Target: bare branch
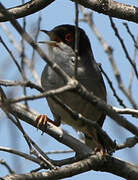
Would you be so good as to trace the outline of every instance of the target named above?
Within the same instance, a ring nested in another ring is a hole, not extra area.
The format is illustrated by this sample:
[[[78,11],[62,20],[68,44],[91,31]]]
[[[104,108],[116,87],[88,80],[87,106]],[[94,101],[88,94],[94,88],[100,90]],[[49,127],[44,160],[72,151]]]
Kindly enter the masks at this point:
[[[124,94],[130,102],[135,109],[137,108],[137,103],[136,105],[135,101],[132,96],[125,87],[122,80],[121,75],[116,65],[115,60],[113,56],[113,51],[112,47],[108,45],[102,37],[98,30],[97,29],[95,25],[93,20],[92,13],[87,13],[83,7],[81,5],[80,8],[82,12],[83,16],[84,14],[84,19],[82,19],[83,21],[88,23],[90,27],[93,31],[103,48],[108,57],[110,62],[116,79],[119,87]]]
[[[76,2],[85,7],[103,14],[107,15],[121,19],[123,19],[134,22],[138,23],[138,8],[134,6],[130,5],[128,5],[111,0],[102,1],[96,0],[72,0],[70,1]],[[23,5],[7,9],[15,18],[20,18],[34,13],[39,11],[47,6],[53,2],[55,1],[53,0],[45,0],[47,1],[41,0],[35,0],[27,2]],[[2,14],[0,14],[0,22],[8,21],[9,19],[8,17]]]
[[[26,80],[25,74],[24,73],[22,69],[18,63],[18,62],[15,58],[11,51],[9,49],[5,42],[3,41],[2,37],[0,37],[0,41],[3,45],[11,57],[13,61],[17,67],[17,68],[21,74],[24,79]]]
[[[134,43],[134,46],[138,49],[137,41],[129,28],[128,24],[127,23],[123,23],[124,27],[125,26],[128,33],[132,39]]]
[[[61,153],[65,154],[68,153],[66,154],[70,153],[73,153],[75,151],[71,150],[60,150],[56,151],[58,150],[54,150],[52,151],[47,151],[46,154],[63,154]]]
[[[80,173],[93,169],[93,170],[110,172],[114,174],[118,175],[122,177],[128,177],[133,179],[133,175],[135,175],[137,178],[138,168],[133,165],[111,157],[106,156],[104,159],[100,159],[96,156],[92,156],[90,161],[87,159],[89,163],[88,162],[89,165],[86,164],[88,163],[82,163],[86,161],[85,160],[81,161],[78,162],[78,164],[74,163],[62,169],[62,168],[48,172],[48,174],[38,174],[40,173],[35,174],[36,176],[37,178],[37,175],[40,175],[45,178],[51,176],[51,174],[54,179],[55,175],[53,173],[54,171],[56,174],[57,175],[55,176],[59,178],[61,176],[57,176],[58,175],[57,173],[60,173],[60,170],[64,170],[65,171],[65,175],[64,176],[62,171],[61,175],[62,173],[62,178],[64,177],[68,177],[68,172],[72,171],[72,175],[76,175],[73,173]],[[78,143],[76,139],[75,142],[73,138],[72,138],[64,132],[60,130],[59,132],[59,129],[61,128],[58,128],[53,125],[49,123],[47,124],[47,128],[43,127],[41,127],[41,130],[45,131],[49,134],[56,138],[56,139],[72,148],[73,147],[74,148],[75,146],[75,150],[79,150],[79,152],[84,154],[85,153],[87,152],[87,156],[89,152],[89,148],[84,150],[85,147],[86,149],[86,145],[82,144],[83,145],[81,148],[81,144],[80,142]],[[19,117],[23,120],[24,120],[30,124],[34,125],[36,128],[36,124],[34,121],[37,115],[36,113],[25,108],[25,106],[20,104],[16,104],[12,105],[8,108],[9,107],[4,106],[9,109],[6,110],[10,110],[10,113]],[[18,175],[14,177],[18,178],[18,177],[22,178],[22,176],[23,175]],[[30,174],[26,174],[26,177],[29,178],[30,176]],[[132,174],[127,172],[133,171],[131,170],[135,171]],[[70,170],[67,171],[67,173],[65,170],[66,168]],[[79,164],[80,162],[82,165],[80,166]],[[83,165],[83,168],[81,169],[79,168],[82,167]],[[33,180],[35,177],[35,176],[33,176]],[[121,171],[119,170],[121,167]],[[25,173],[24,175],[23,177],[25,177]],[[78,170],[76,169],[77,167],[78,169]],[[54,130],[53,128],[54,126]],[[129,173],[129,177],[128,175]]]
[[[129,77],[129,81],[128,90],[129,94],[132,94],[132,86],[134,78],[134,74],[132,66],[131,69]],[[138,45],[137,46],[135,45],[133,56],[133,60],[132,58],[133,62],[136,62],[137,53],[138,49],[137,47]],[[138,44],[138,39],[137,37],[136,44]]]
[[[50,65],[55,72],[61,76],[62,76],[65,82],[69,82],[70,81],[71,83],[71,78],[55,63],[50,60],[49,59],[47,56],[39,47],[29,35],[28,33],[23,30],[19,23],[15,20],[14,16],[7,11],[6,10],[2,4],[1,2],[0,4],[0,11],[8,17],[11,23],[14,27],[19,33],[32,47],[33,48],[34,48],[43,60]]]
[[[15,18],[19,18],[35,13],[39,11],[44,8],[56,0],[45,0],[47,1],[41,0],[30,0],[30,1],[22,5],[18,6],[17,6],[13,8],[8,9],[9,13],[11,13]],[[0,22],[8,21],[9,20],[8,17],[2,14],[0,14]]]
[[[134,125],[127,121],[127,119],[125,117],[118,115],[117,111],[117,107],[116,109],[109,105],[105,104],[102,100],[95,96],[94,95],[91,91],[91,93],[86,90],[85,87],[84,87],[78,83],[79,84],[75,87],[74,85],[74,88],[77,88],[77,93],[78,93],[85,98],[94,105],[98,106],[96,107],[98,108],[105,111],[105,113],[115,120],[118,123],[125,128],[131,132],[136,135],[138,135],[138,130]],[[10,102],[10,100],[12,104],[13,103],[21,101],[25,99],[30,100],[28,99],[33,100],[39,98],[51,96],[53,96],[67,90],[73,89],[73,87],[69,85],[66,85],[66,86],[59,88],[55,90],[51,90],[40,94],[41,95],[36,95],[25,97],[15,99],[7,100],[8,105]],[[137,110],[132,110],[125,109],[127,110],[124,110],[126,112],[132,113],[137,115]],[[78,118],[80,118],[79,115]],[[61,104],[62,106],[62,103]],[[123,112],[123,110],[122,111]]]
[[[22,36],[21,41],[21,55],[20,53],[21,61],[21,68],[25,75],[25,61],[24,63],[25,55],[25,42]],[[22,21],[23,25],[23,29],[25,32],[26,28],[26,19],[24,16],[22,20],[23,22]],[[27,95],[27,92],[26,87],[23,87],[23,94],[26,95]],[[25,105],[28,106],[28,102],[26,101],[24,101]],[[24,0],[22,0],[22,4],[26,3],[24,1]],[[23,80],[26,80],[26,77],[23,77]]]
[[[61,93],[72,89],[76,87],[74,86],[73,86],[69,84],[67,85],[66,85],[62,87],[58,88],[54,90],[50,90],[36,95],[29,96],[25,96],[17,98],[11,99],[7,99],[8,103],[12,104],[18,102],[20,102],[26,100],[33,100],[42,98],[50,96],[53,96]]]
[[[70,177],[74,175],[88,171],[93,169],[94,170],[96,171],[109,172],[118,176],[120,176],[126,179],[129,179],[134,180],[138,179],[138,167],[134,166],[134,165],[115,158],[114,157],[106,156],[103,158],[98,158],[98,156],[93,155],[81,161],[74,163],[73,164],[64,166],[51,171],[39,173],[20,174],[18,175],[11,175],[4,177],[3,176],[3,180],[9,180],[7,179],[18,180],[23,180],[25,179],[32,180],[38,179],[38,178],[42,180],[47,179],[47,180],[56,179],[54,180],[58,179]]]
[[[113,94],[119,103],[119,104],[125,108],[126,108],[126,106],[123,102],[123,101],[117,94],[114,87],[113,86],[112,82],[107,75],[103,69],[101,65],[99,66],[101,70],[101,71],[104,75],[106,79],[107,80],[110,87],[113,92]]]
[[[121,114],[129,114],[133,116],[134,117],[138,117],[138,110],[126,108],[122,109],[115,107],[112,108],[117,112]]]
[[[38,85],[37,85],[30,81],[23,81],[25,82],[21,81],[16,81],[4,80],[0,80],[0,85],[7,87],[10,86],[23,86],[32,88],[36,89],[41,92],[43,92],[42,88]]]
[[[135,62],[132,61],[131,57],[130,57],[125,45],[123,40],[119,34],[119,33],[115,25],[115,23],[114,23],[112,18],[110,17],[109,17],[111,25],[114,31],[116,36],[119,40],[122,47],[126,56],[126,57],[133,68],[134,71],[137,78],[138,78],[138,72],[137,71]]]
[[[8,117],[16,126],[21,132],[23,135],[29,147],[31,153],[37,156],[42,162],[41,161],[40,165],[43,164],[41,165],[45,164],[45,167],[49,167],[51,169],[55,169],[55,167],[52,163],[51,161],[47,156],[38,146],[26,133],[23,128],[19,120],[18,120],[16,117],[17,121],[16,123],[15,121],[9,113],[5,111],[7,116],[8,116]],[[32,147],[32,146],[35,148],[34,150]]]
[[[0,146],[0,151],[2,151],[14,154],[24,158],[31,161],[36,163],[40,165],[41,161],[38,159],[32,156],[27,154],[14,149],[9,148]]]
[[[0,23],[0,27],[1,27],[8,37],[10,41],[13,45],[19,54],[21,54],[21,50],[22,51],[19,44],[18,44],[10,32],[3,23]],[[25,57],[24,56],[24,61],[26,64],[26,65],[31,72],[33,77],[38,84],[40,85],[41,83],[40,84],[40,79],[37,73],[32,66],[29,60]]]
[[[38,20],[37,27],[34,39],[35,42],[37,43],[38,36],[40,31],[41,18],[41,14],[39,11]],[[35,52],[34,48],[33,50],[31,60],[31,66],[33,69],[34,65],[35,53]]]
[[[78,152],[83,155],[85,155],[89,153],[91,153],[91,149],[84,144],[82,143],[78,140],[74,138],[70,135],[69,135],[64,131],[50,123],[46,123],[48,124],[45,126],[39,127],[39,129],[53,137],[58,141],[68,146],[76,152]],[[17,103],[9,106],[7,105],[6,107],[4,104],[3,108],[6,108],[7,111],[16,116],[27,123],[28,123],[33,126],[37,128],[38,128],[37,125],[36,118],[39,114],[32,110],[27,108],[22,104]]]
[[[6,162],[5,160],[4,162],[3,158],[1,161],[0,159],[0,164],[6,167],[6,168],[9,172],[10,174],[14,174],[15,173]]]
[[[120,150],[121,149],[134,147],[138,142],[138,138],[135,136],[133,137],[127,138],[125,142],[119,145],[117,145],[117,150]]]
[[[73,2],[77,2],[81,5],[85,7],[98,12],[101,13],[114,17],[121,19],[123,19],[135,22],[137,23],[138,21],[138,12],[137,7],[130,5],[128,5],[111,0],[106,1],[104,0],[98,1],[100,0],[72,0]],[[125,12],[124,10],[125,8]]]
[[[98,98],[95,96],[94,96],[92,92],[90,93],[88,93],[86,89],[84,88],[86,87],[81,86],[80,90],[77,91],[80,92],[81,95],[94,105],[97,106],[98,109],[102,110],[116,122],[120,125],[127,129],[129,131],[137,136],[138,136],[138,128],[128,121],[125,117],[121,116],[117,113],[116,112],[110,105],[105,105],[106,103],[102,101]]]

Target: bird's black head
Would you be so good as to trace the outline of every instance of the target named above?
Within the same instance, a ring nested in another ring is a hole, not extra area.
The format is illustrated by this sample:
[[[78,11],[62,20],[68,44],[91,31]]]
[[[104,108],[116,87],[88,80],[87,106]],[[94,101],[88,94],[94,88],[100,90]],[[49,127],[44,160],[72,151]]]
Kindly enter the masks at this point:
[[[50,31],[44,30],[41,31],[45,32],[50,38],[50,40],[60,42],[62,42],[66,44],[72,48],[74,51],[75,45],[75,26],[66,24],[62,25],[57,26]],[[89,40],[87,36],[84,31],[80,28],[78,28],[78,52],[79,56],[83,55],[87,53],[89,52],[87,51],[91,51],[91,48]]]

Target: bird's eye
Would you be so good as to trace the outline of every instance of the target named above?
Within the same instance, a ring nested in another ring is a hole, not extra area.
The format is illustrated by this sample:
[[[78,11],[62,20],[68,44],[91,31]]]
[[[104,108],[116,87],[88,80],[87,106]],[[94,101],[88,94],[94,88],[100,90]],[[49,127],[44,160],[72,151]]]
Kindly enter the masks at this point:
[[[65,35],[65,39],[67,42],[71,42],[73,39],[73,37],[71,33],[69,33]]]

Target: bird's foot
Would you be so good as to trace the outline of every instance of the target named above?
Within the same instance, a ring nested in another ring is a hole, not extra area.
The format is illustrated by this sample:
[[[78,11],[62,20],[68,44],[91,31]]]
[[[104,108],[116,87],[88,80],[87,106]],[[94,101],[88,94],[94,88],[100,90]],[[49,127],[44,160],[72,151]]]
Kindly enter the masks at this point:
[[[47,122],[49,122],[56,126],[59,126],[60,124],[61,123],[57,121],[53,121],[45,115],[43,114],[41,114],[37,116],[35,122],[36,120],[37,126],[37,128],[44,126],[46,126]]]
[[[106,151],[103,147],[97,147],[94,149],[94,153],[100,155],[98,156],[104,157],[105,156],[107,152]]]
[[[35,121],[36,121],[37,125],[37,129],[38,128],[42,126],[45,126],[48,120],[48,117],[45,115],[41,114],[37,116]]]

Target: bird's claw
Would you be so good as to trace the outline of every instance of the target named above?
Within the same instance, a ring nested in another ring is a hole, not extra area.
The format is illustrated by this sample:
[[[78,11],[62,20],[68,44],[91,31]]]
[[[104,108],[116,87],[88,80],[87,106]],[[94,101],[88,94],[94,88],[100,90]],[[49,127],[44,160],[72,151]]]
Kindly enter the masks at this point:
[[[59,125],[60,127],[60,120],[53,121],[45,115],[43,114],[41,114],[37,116],[35,122],[36,120],[37,126],[37,130],[39,127],[46,126],[47,122],[49,122],[54,125],[58,127]]]
[[[106,150],[102,147],[98,148],[97,146],[94,150],[94,153],[97,154],[97,153],[102,157],[104,157],[106,154]]]
[[[42,126],[45,126],[46,125],[49,118],[45,115],[41,114],[39,115],[38,115],[35,121],[36,121],[37,125],[37,129]]]

